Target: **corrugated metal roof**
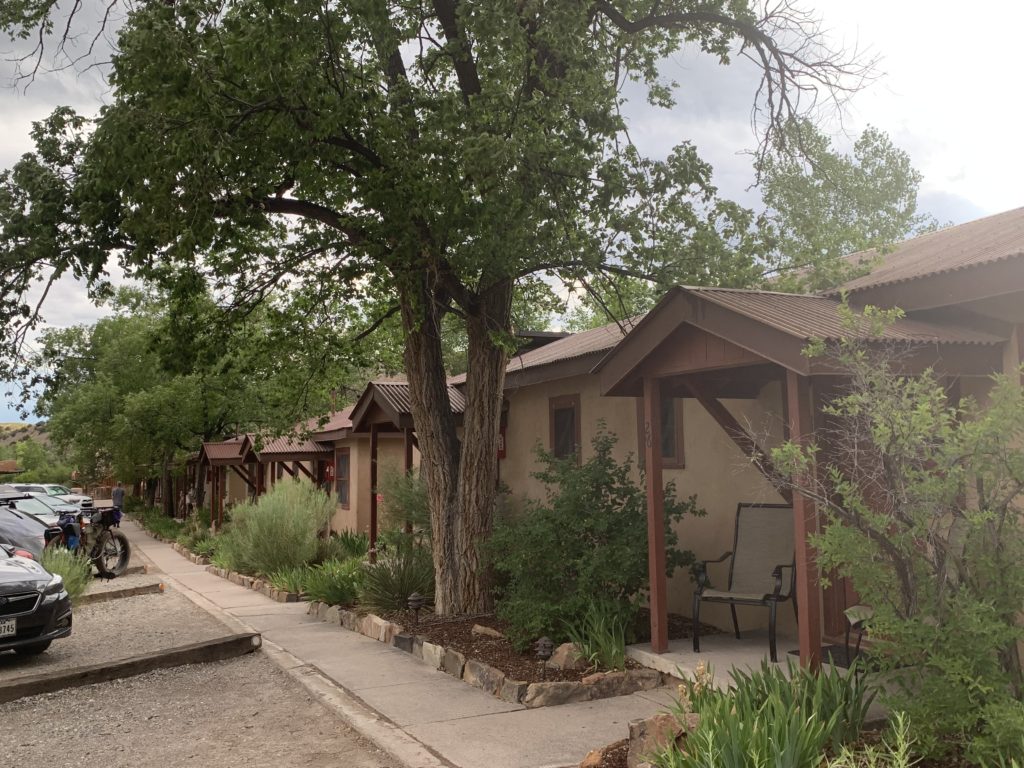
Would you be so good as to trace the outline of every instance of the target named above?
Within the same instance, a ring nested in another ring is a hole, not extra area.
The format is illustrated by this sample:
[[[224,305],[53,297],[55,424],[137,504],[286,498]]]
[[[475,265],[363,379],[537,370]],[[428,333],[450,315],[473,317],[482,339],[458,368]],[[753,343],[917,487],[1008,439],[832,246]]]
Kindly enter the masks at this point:
[[[240,458],[242,442],[242,438],[236,437],[224,441],[214,442],[202,442],[202,450],[210,460],[219,461],[229,460]]]
[[[684,289],[727,309],[801,339],[834,340],[851,337],[850,329],[844,324],[839,301],[828,297],[736,289],[689,287]],[[937,324],[904,318],[886,326],[880,336],[869,334],[867,326],[863,330],[865,339],[956,344],[1000,344],[1006,340],[990,334],[955,326]]]
[[[261,459],[276,455],[311,454],[332,455],[333,449],[329,446],[308,439],[304,440],[285,436],[283,437],[267,438],[263,443],[259,453]]]
[[[296,432],[303,434],[308,432],[313,434],[338,431],[344,429],[352,428],[351,414],[354,407],[350,406],[343,409],[329,413],[325,422],[321,424],[321,417],[313,417],[303,422],[296,426]]]
[[[412,411],[410,387],[408,382],[388,381],[375,381],[370,383],[371,387],[375,389],[385,404],[398,414],[407,414],[411,415]],[[465,398],[462,392],[450,384],[447,388],[452,413],[460,414],[465,412]]]
[[[847,258],[856,263],[879,258],[879,262],[869,274],[850,280],[833,293],[843,290],[853,292],[889,284],[902,282],[1024,256],[1024,207],[925,234],[899,244],[891,251],[880,256],[873,251],[854,254]]]
[[[628,331],[641,319],[637,317],[616,322],[568,336],[512,358],[506,369],[506,374],[513,374],[520,371],[577,358],[591,354],[606,351],[614,347],[624,336],[623,327]],[[449,378],[449,384],[460,384],[465,382],[466,374]]]

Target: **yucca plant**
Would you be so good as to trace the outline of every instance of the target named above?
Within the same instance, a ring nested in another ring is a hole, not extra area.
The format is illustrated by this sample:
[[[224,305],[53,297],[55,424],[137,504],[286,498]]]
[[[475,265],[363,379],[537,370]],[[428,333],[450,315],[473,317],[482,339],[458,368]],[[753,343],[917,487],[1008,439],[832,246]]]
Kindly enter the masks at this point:
[[[369,610],[384,611],[406,610],[408,597],[415,592],[427,598],[428,602],[432,602],[434,593],[434,578],[432,557],[430,551],[420,548],[411,548],[401,552],[391,553],[380,557],[376,563],[365,566],[359,597],[359,602]]]

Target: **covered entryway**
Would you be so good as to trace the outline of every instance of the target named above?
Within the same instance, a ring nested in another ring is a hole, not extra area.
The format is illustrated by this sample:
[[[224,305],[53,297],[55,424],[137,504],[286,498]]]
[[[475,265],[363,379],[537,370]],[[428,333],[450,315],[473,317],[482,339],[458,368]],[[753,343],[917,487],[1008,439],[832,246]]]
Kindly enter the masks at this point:
[[[823,593],[810,537],[819,529],[820,521],[815,505],[798,493],[788,493],[758,437],[737,420],[721,400],[758,397],[776,382],[781,394],[767,406],[776,417],[784,439],[811,441],[823,422],[822,405],[842,382],[842,371],[828,357],[810,358],[804,353],[811,340],[835,341],[854,337],[869,346],[899,347],[901,371],[911,375],[932,367],[947,377],[987,376],[1002,369],[1002,338],[976,330],[901,319],[880,330],[866,323],[847,326],[839,300],[824,297],[726,289],[675,288],[597,365],[603,395],[637,397],[641,403],[642,443],[646,469],[652,651],[663,654],[668,648],[668,614],[661,437],[663,398],[672,397],[694,398],[776,487],[793,511],[799,650],[802,663],[819,665],[823,632],[838,634],[848,594],[842,584]],[[686,546],[686,527],[680,531],[680,545]],[[829,447],[818,440],[819,448],[827,453]]]

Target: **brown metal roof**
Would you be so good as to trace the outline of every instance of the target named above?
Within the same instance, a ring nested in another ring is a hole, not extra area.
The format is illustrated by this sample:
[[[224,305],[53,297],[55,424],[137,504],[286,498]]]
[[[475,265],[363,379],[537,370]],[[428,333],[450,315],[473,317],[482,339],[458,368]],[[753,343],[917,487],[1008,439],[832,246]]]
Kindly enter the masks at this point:
[[[241,451],[243,441],[243,437],[234,437],[224,441],[214,442],[202,442],[201,456],[204,453],[208,461],[215,463],[241,463],[242,458]]]
[[[13,459],[6,460],[0,460],[0,474],[16,474],[24,471],[17,465],[17,461]]]
[[[506,368],[507,375],[543,366],[562,362],[609,350],[615,346],[624,336],[623,327],[628,331],[641,318],[637,317],[628,319],[578,333],[557,340],[538,348],[513,357]],[[465,382],[466,374],[450,377],[449,384],[460,384]]]
[[[878,265],[868,274],[849,281],[832,293],[838,294],[840,290],[851,292],[952,272],[1024,256],[1024,207],[925,234],[899,244],[891,251],[880,256],[872,250],[847,257],[855,263],[879,259]]]
[[[321,423],[322,417],[313,417],[296,426],[296,432],[301,434],[310,433],[315,434],[340,431],[346,429],[351,429],[352,425],[351,416],[354,407],[350,406],[343,409],[329,413],[325,421]]]
[[[844,323],[838,300],[826,297],[751,290],[689,287],[684,289],[718,305],[800,339],[820,339],[828,341],[857,336]],[[880,336],[872,335],[866,325],[860,338],[881,341],[899,341],[923,343],[974,344],[990,345],[1003,343],[1005,339],[987,333],[945,324],[937,324],[904,318],[885,326]]]
[[[369,386],[375,390],[379,398],[379,402],[394,412],[403,415],[412,413],[410,386],[408,382],[382,381],[371,382]],[[448,394],[452,412],[456,414],[465,413],[465,397],[459,389],[449,385]]]
[[[284,436],[265,439],[258,453],[261,460],[266,460],[278,455],[288,455],[303,454],[311,457],[320,456],[329,456],[333,454],[333,450],[330,446],[308,439],[301,439]]]

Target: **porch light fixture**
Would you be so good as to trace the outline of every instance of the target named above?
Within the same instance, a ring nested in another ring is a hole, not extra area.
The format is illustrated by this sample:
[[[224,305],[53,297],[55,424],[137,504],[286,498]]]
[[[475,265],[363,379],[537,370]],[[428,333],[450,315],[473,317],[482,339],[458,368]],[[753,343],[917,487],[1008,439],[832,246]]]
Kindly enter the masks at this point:
[[[409,610],[413,612],[414,620],[414,625],[418,627],[418,617],[419,611],[426,605],[427,600],[424,596],[417,592],[413,592],[407,599],[407,605]]]

